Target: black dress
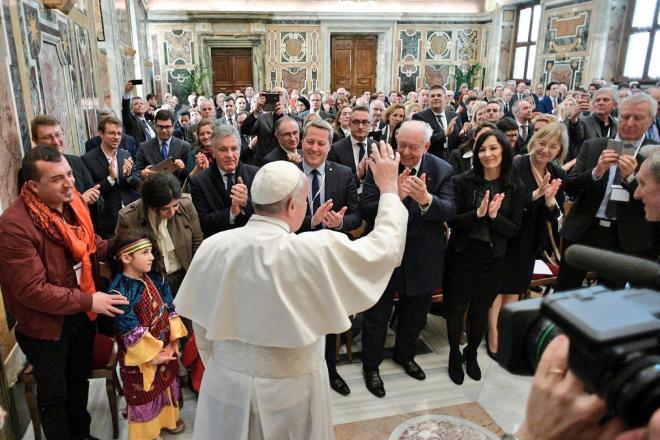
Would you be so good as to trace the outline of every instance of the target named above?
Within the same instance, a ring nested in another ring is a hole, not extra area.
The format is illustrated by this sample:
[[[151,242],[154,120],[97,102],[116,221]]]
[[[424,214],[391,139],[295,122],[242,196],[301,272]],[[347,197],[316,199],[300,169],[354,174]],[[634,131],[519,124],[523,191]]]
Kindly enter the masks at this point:
[[[528,289],[532,278],[535,261],[548,244],[546,220],[556,225],[564,199],[564,193],[561,186],[555,197],[559,206],[554,209],[550,209],[546,206],[544,196],[533,202],[531,193],[538,188],[531,166],[530,155],[516,156],[513,162],[514,171],[524,184],[526,196],[519,233],[508,241],[505,259],[505,271],[502,285],[501,294],[524,294]],[[562,168],[551,162],[547,168],[552,180],[559,178],[564,182],[566,178],[566,173]]]

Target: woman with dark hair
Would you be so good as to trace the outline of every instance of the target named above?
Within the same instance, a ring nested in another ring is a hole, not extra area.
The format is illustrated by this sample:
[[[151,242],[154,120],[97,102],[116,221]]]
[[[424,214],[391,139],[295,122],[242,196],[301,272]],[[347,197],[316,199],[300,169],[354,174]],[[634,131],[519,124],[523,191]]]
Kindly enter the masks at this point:
[[[332,124],[333,130],[333,143],[345,138],[345,137],[350,136],[350,117],[352,112],[352,108],[349,104],[345,104],[338,107],[338,111]]]
[[[557,222],[564,199],[564,193],[561,188],[562,181],[566,179],[566,172],[560,167],[568,150],[568,133],[563,123],[551,123],[534,133],[529,143],[529,154],[514,157],[513,169],[524,185],[527,196],[523,210],[521,227],[517,235],[508,241],[504,280],[502,287],[489,312],[489,323],[487,351],[493,358],[498,349],[498,318],[501,307],[515,301],[528,290],[532,277],[536,258],[548,244],[547,221],[551,222],[557,229]],[[560,164],[554,163],[557,159]]]
[[[189,194],[182,194],[180,185],[176,177],[170,173],[155,174],[143,182],[141,192],[141,198],[122,209],[119,213],[119,217],[115,233],[118,235],[128,230],[148,229],[161,253],[155,261],[154,268],[164,276],[169,284],[175,297],[194,254],[203,240],[203,236],[197,214]]]
[[[471,170],[473,165],[473,148],[479,136],[487,131],[496,129],[495,124],[488,122],[484,122],[476,126],[476,130],[474,130],[474,136],[468,139],[450,153],[448,160],[449,164],[453,167],[455,175]]]
[[[188,176],[192,177],[207,168],[210,164],[214,163],[211,146],[211,139],[214,127],[214,122],[210,119],[203,119],[195,126],[196,137],[197,139],[193,145],[186,161]]]
[[[508,239],[516,235],[520,226],[525,194],[522,184],[512,171],[513,155],[506,136],[498,130],[490,130],[478,137],[473,152],[475,158],[472,170],[454,177],[456,216],[448,222],[451,230],[446,259],[445,299],[448,311],[447,326],[450,349],[448,373],[452,381],[457,384],[462,384],[464,379],[462,361],[466,361],[466,373],[474,380],[481,379],[481,373],[477,360],[477,350],[486,330],[488,311],[501,286],[504,269],[504,257]],[[468,313],[468,343],[461,356],[459,344],[462,322],[466,309]]]

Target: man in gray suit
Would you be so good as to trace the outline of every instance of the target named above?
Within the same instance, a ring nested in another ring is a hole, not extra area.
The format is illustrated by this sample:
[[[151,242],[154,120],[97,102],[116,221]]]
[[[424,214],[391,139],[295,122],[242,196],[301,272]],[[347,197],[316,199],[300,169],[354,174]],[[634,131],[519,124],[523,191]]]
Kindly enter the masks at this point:
[[[223,124],[227,124],[233,127],[237,128],[237,119],[235,102],[234,98],[227,97],[224,102],[224,116],[215,120],[215,125]]]
[[[568,128],[570,142],[574,149],[574,158],[578,154],[583,143],[588,140],[599,138],[614,138],[617,134],[617,121],[613,118],[612,113],[617,106],[618,98],[617,92],[612,88],[602,88],[595,91],[590,104],[587,93],[580,97],[579,96],[577,104],[573,110],[571,117],[566,123]],[[582,116],[583,112],[588,111],[591,109],[591,114],[588,116]]]
[[[168,110],[161,110],[156,113],[154,122],[157,134],[156,138],[146,141],[140,144],[136,159],[134,170],[138,177],[144,179],[156,173],[150,168],[158,164],[169,157],[173,158],[177,169],[173,173],[179,180],[183,184],[187,176],[185,162],[191,149],[189,143],[172,136],[173,130],[173,114]]]

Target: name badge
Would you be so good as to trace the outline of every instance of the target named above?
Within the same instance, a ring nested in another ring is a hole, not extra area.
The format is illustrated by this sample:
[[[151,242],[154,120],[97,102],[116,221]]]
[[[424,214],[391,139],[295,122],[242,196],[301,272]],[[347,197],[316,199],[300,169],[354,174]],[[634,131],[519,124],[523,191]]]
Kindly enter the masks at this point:
[[[82,262],[80,262],[73,266],[74,273],[75,271],[76,278],[78,285],[80,285],[81,275],[82,266]]]
[[[612,185],[612,190],[611,194],[610,199],[611,200],[619,202],[628,202],[630,199],[630,193],[624,188],[620,185]]]

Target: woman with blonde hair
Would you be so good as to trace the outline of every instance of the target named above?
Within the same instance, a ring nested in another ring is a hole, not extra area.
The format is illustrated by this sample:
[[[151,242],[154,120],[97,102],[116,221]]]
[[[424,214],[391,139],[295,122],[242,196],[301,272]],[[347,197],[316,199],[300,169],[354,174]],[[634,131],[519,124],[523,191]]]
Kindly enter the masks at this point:
[[[529,154],[515,157],[513,161],[513,171],[523,183],[528,196],[523,211],[521,226],[518,234],[508,241],[505,257],[506,264],[502,287],[489,312],[488,353],[492,355],[498,351],[498,339],[497,326],[500,307],[518,300],[520,296],[527,292],[532,278],[535,261],[548,243],[548,234],[546,222],[557,223],[564,200],[564,194],[561,183],[566,179],[566,172],[556,162],[561,163],[567,155],[569,139],[564,124],[555,122],[547,125],[534,133],[528,144]]]
[[[405,108],[405,112],[407,119],[411,119],[414,114],[420,112],[421,110],[421,106],[415,101],[411,101],[406,104]]]
[[[406,110],[404,105],[396,103],[389,106],[386,110],[383,118],[385,125],[381,131],[381,140],[385,141],[385,142],[390,144],[397,126],[399,124],[406,119]]]

